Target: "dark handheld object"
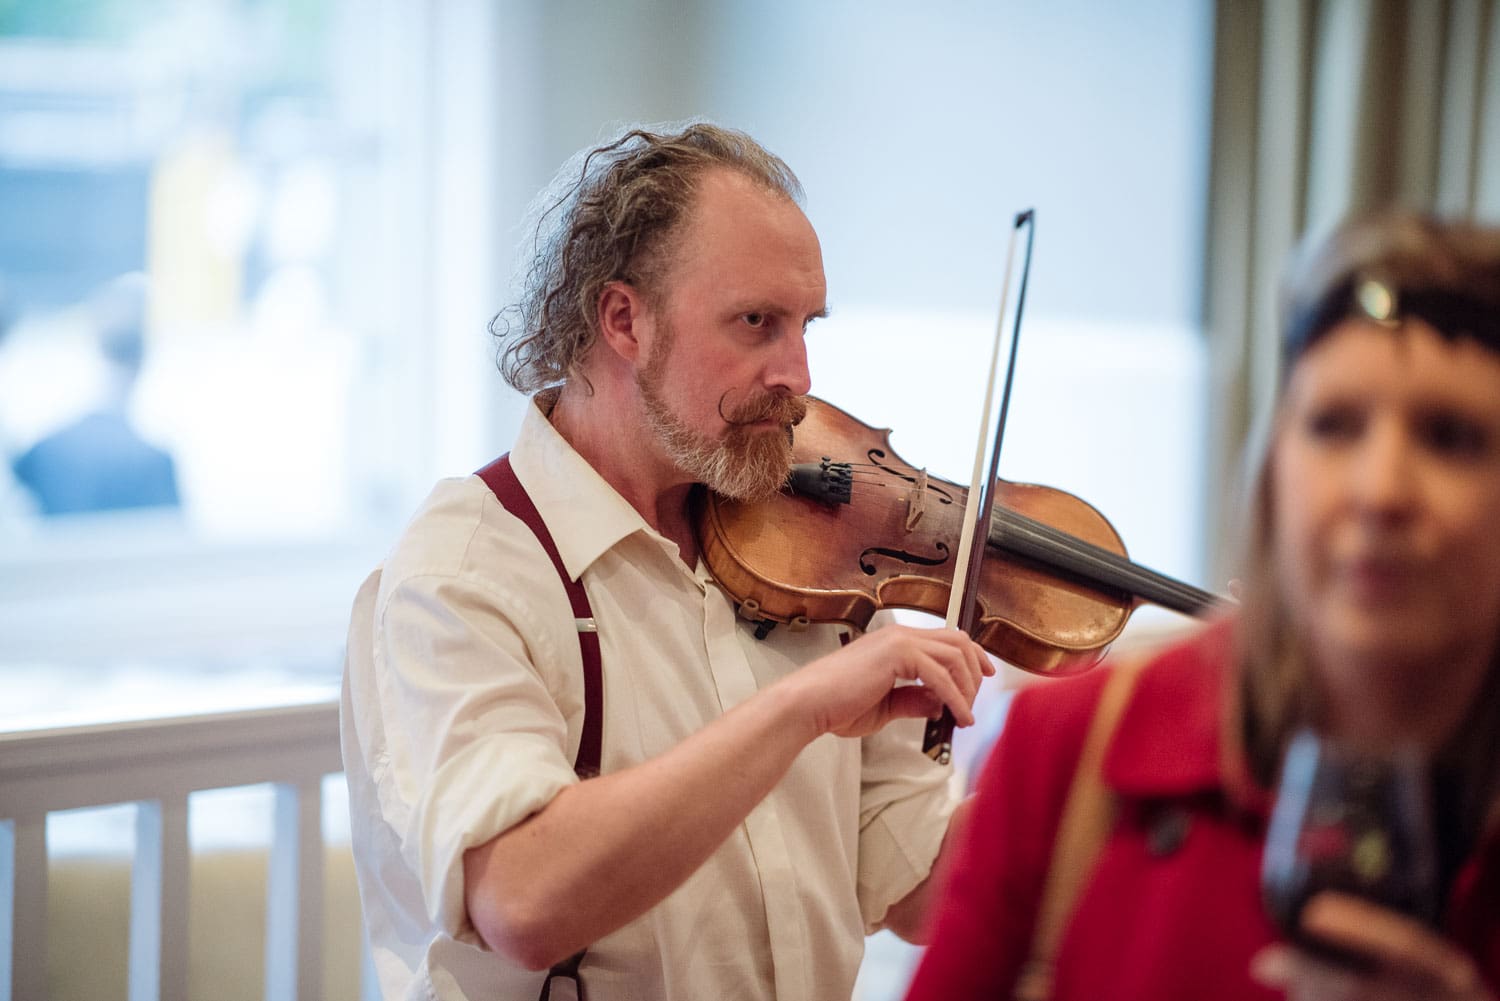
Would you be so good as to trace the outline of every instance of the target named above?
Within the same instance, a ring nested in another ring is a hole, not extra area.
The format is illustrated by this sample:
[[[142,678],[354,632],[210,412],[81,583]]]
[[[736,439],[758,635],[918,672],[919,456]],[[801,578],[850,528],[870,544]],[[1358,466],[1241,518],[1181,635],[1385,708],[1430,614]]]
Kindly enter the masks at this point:
[[[764,502],[744,503],[704,494],[695,513],[702,554],[709,569],[747,618],[797,626],[812,622],[841,622],[863,629],[878,608],[911,608],[943,616],[953,583],[967,490],[909,465],[890,448],[888,430],[874,428],[827,403],[810,397],[807,416],[793,431],[794,471],[787,489]],[[1221,602],[1216,596],[1131,562],[1117,533],[1101,513],[1074,495],[1049,487],[997,481],[974,602],[972,636],[989,652],[1028,671],[1055,676],[1092,667],[1140,602],[1152,602],[1190,614],[1206,615]]]
[[[1300,915],[1308,900],[1322,890],[1335,890],[1361,897],[1431,925],[1436,921],[1436,856],[1430,816],[1430,795],[1425,765],[1420,756],[1409,750],[1385,759],[1363,756],[1321,740],[1306,730],[1295,737],[1287,750],[1263,856],[1262,891],[1268,912],[1287,939],[1312,952],[1353,967],[1368,967],[1369,959],[1313,938],[1301,930]]]

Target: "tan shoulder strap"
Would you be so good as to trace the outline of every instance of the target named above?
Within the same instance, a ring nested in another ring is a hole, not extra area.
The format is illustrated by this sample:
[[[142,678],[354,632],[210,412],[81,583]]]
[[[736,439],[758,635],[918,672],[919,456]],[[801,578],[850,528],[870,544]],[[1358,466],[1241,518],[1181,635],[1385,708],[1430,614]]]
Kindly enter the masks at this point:
[[[1112,667],[1089,727],[1080,759],[1067,795],[1037,914],[1030,955],[1013,992],[1016,1001],[1047,1001],[1051,997],[1053,966],[1062,931],[1083,886],[1112,827],[1117,803],[1103,780],[1103,758],[1141,670],[1139,663]]]

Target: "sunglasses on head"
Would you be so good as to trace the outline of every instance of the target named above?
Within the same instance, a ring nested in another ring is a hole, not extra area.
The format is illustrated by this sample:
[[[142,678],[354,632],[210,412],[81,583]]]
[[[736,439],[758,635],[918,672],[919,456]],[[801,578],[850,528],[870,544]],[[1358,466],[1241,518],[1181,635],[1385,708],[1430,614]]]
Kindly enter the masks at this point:
[[[1294,360],[1330,329],[1346,319],[1364,319],[1395,329],[1409,319],[1421,319],[1450,341],[1469,336],[1492,350],[1500,351],[1500,302],[1492,291],[1488,298],[1465,291],[1446,289],[1405,289],[1382,279],[1365,275],[1355,275],[1337,285],[1289,326],[1285,342],[1285,358]]]

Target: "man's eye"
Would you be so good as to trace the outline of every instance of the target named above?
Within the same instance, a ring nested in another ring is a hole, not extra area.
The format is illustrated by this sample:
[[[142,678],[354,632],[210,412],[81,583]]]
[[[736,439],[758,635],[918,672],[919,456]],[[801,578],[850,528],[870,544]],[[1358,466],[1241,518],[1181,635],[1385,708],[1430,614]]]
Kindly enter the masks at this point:
[[[767,319],[766,314],[757,312],[752,312],[744,315],[744,321],[748,326],[758,329],[766,325]]]

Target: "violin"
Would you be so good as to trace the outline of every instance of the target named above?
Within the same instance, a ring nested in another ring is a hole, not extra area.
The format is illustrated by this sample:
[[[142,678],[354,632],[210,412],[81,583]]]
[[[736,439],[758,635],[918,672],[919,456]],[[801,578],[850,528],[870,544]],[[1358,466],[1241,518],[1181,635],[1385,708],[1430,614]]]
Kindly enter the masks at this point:
[[[878,429],[821,400],[809,397],[807,415],[793,431],[793,468],[786,487],[767,501],[743,504],[708,492],[697,498],[695,516],[703,559],[713,576],[739,606],[740,614],[763,625],[783,623],[795,629],[814,622],[837,622],[863,629],[878,608],[909,608],[942,615],[950,599],[968,490],[910,465],[891,449],[888,429]],[[979,580],[974,592],[973,638],[990,653],[1025,670],[1044,675],[1074,674],[1095,665],[1140,603],[1149,602],[1195,616],[1209,615],[1221,602],[1217,596],[1132,562],[1118,534],[1102,513],[1076,496],[1052,487],[997,481]]]

